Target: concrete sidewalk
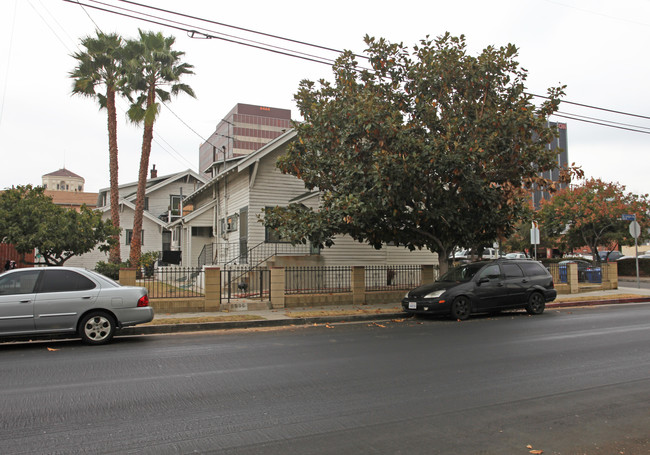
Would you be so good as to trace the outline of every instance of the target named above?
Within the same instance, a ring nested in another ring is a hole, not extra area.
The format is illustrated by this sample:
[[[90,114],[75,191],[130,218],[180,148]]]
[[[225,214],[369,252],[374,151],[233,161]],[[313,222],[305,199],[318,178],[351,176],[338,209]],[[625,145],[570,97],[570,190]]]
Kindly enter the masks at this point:
[[[128,335],[187,332],[226,329],[237,329],[319,324],[387,320],[409,318],[409,314],[403,312],[399,301],[391,304],[328,306],[319,307],[272,309],[228,312],[157,314],[151,323],[123,329],[117,335]],[[603,291],[592,291],[569,295],[559,295],[555,301],[547,304],[547,309],[578,306],[646,302],[650,302],[650,289],[636,288],[636,281],[620,280],[619,289]]]

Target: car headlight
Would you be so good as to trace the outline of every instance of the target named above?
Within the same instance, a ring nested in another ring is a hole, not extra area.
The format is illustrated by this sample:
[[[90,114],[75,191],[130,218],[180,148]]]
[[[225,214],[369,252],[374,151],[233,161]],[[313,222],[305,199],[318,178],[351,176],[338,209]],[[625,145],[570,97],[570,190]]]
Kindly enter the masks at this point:
[[[430,299],[437,298],[444,294],[447,291],[443,289],[444,290],[440,290],[434,291],[424,296],[424,298],[428,298]]]
[[[406,293],[404,297],[404,299],[407,299],[409,296],[410,291]]]

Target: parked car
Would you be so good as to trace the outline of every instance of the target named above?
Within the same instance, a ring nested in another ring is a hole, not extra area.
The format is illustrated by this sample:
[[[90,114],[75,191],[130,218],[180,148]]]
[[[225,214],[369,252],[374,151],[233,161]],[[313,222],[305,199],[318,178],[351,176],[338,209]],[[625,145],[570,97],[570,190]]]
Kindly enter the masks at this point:
[[[0,336],[10,336],[63,333],[76,333],[85,343],[97,345],[109,342],[117,329],[151,321],[154,315],[153,309],[149,304],[147,289],[142,287],[122,286],[107,277],[85,269],[69,267],[52,267],[48,268],[27,268],[10,270],[0,275]]]
[[[506,259],[526,259],[527,257],[525,253],[515,252],[511,253],[507,253],[505,256]]]
[[[624,255],[621,252],[617,251],[601,251],[598,253],[600,258],[601,262],[614,262],[616,261]]]
[[[401,302],[404,311],[419,314],[435,314],[450,315],[453,319],[465,320],[472,314],[520,308],[525,308],[529,314],[540,314],[544,312],[546,302],[553,301],[557,296],[552,277],[548,270],[538,261],[514,259],[501,259],[494,261],[482,261],[463,265],[453,268],[433,283],[421,286],[408,292]]]

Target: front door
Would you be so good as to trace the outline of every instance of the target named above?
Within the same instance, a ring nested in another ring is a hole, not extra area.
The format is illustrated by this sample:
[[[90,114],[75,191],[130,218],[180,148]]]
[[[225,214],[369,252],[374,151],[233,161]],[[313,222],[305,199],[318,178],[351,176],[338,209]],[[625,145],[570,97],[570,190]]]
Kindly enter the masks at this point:
[[[248,207],[243,207],[245,208],[240,209],[239,216],[239,250],[240,254],[239,263],[242,264],[249,264],[248,251]]]

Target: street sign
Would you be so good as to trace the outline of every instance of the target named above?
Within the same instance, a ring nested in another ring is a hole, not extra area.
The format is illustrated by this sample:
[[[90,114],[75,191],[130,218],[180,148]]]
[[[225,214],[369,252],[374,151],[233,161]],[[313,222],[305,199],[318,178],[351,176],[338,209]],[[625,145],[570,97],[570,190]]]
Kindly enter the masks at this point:
[[[634,214],[622,214],[621,216],[621,220],[628,221],[635,221],[636,219],[636,215]]]
[[[640,226],[638,222],[636,221],[632,221],[629,226],[629,231],[631,236],[632,235],[635,239],[639,237],[640,233]]]
[[[540,233],[538,228],[532,228],[530,231],[531,240],[531,244],[534,245],[538,245],[540,242]]]

